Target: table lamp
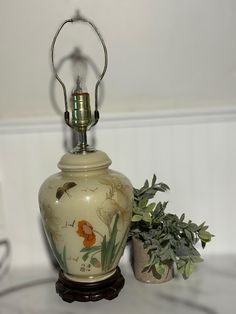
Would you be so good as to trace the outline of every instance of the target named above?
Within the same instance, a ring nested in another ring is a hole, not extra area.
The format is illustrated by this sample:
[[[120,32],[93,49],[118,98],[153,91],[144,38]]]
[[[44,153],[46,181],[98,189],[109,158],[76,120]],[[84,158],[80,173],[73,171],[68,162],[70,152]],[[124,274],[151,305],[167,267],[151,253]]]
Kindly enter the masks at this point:
[[[101,299],[115,299],[124,285],[124,279],[118,266],[119,261],[123,253],[126,243],[131,219],[133,203],[133,188],[129,180],[122,174],[109,168],[112,162],[105,152],[95,149],[87,144],[87,131],[96,125],[99,119],[98,104],[98,89],[107,69],[108,59],[107,49],[104,40],[94,23],[78,14],[74,17],[64,21],[58,29],[52,42],[51,51],[52,66],[55,77],[61,85],[64,93],[65,112],[64,116],[65,122],[68,126],[79,133],[80,143],[61,158],[58,164],[60,172],[51,176],[44,181],[39,192],[39,205],[44,228],[48,241],[60,267],[59,277],[56,283],[56,291],[65,302],[82,301],[97,301]],[[78,80],[68,102],[66,87],[57,73],[54,63],[54,48],[59,33],[66,24],[80,22],[90,25],[100,40],[104,51],[105,61],[102,73],[95,86],[95,110],[92,118],[89,93],[84,92]]]

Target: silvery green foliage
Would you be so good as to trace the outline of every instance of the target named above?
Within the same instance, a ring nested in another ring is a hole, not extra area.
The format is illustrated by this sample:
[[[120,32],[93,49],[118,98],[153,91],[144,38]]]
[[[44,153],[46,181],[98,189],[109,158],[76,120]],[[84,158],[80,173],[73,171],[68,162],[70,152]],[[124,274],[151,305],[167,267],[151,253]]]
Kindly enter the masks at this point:
[[[132,221],[129,237],[130,238],[134,237],[141,240],[150,257],[149,262],[145,267],[143,271],[150,271],[153,266],[155,266],[157,272],[161,275],[164,273],[164,269],[163,265],[172,261],[176,264],[177,269],[182,275],[184,279],[187,279],[193,272],[195,264],[204,261],[195,247],[199,240],[203,248],[205,247],[206,243],[210,241],[213,236],[208,230],[207,232],[208,227],[203,223],[198,225],[190,220],[186,222],[184,213],[179,218],[177,215],[165,212],[168,202],[149,202],[155,196],[158,191],[164,192],[170,189],[165,183],[156,183],[156,177],[154,174],[151,184],[146,180],[143,187],[140,189],[134,189],[134,203]]]

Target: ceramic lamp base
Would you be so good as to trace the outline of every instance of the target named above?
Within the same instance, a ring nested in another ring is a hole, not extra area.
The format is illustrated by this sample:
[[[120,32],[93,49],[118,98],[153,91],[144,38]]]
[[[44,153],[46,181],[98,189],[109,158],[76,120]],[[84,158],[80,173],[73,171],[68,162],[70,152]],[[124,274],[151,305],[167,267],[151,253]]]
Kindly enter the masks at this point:
[[[81,283],[73,281],[65,277],[62,271],[59,272],[59,277],[56,283],[56,291],[64,301],[70,303],[74,301],[84,302],[93,301],[98,301],[102,299],[112,300],[112,299],[116,298],[123,287],[125,282],[123,275],[122,275],[119,267],[117,267],[115,273],[110,277],[104,280],[96,282],[88,283]]]

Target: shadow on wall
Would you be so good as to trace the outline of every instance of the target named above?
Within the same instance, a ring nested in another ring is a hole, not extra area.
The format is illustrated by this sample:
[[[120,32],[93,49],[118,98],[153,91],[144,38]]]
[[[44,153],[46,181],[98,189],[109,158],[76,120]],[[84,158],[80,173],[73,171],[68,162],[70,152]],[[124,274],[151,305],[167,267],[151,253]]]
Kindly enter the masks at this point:
[[[63,66],[66,62],[70,62],[71,66],[71,75],[73,79],[74,85],[72,89],[67,97],[70,99],[69,103],[71,103],[71,98],[70,96],[74,89],[75,89],[79,86],[83,90],[85,91],[86,82],[88,71],[89,66],[92,70],[92,71],[97,79],[100,77],[101,73],[92,58],[82,53],[81,49],[79,47],[75,47],[73,51],[70,54],[66,55],[60,59],[56,66],[56,70],[59,76],[61,70]],[[69,133],[67,131],[67,125],[63,122],[63,146],[66,151],[69,151],[78,144],[79,140],[78,133],[71,129]],[[53,75],[50,81],[49,89],[50,99],[51,104],[56,113],[62,117],[64,117],[64,112],[58,104],[56,97],[55,89],[57,81],[54,75]],[[101,106],[104,98],[104,84],[101,82],[99,90],[98,100],[99,110]],[[96,141],[95,128],[92,128],[90,132],[90,145],[96,148]]]

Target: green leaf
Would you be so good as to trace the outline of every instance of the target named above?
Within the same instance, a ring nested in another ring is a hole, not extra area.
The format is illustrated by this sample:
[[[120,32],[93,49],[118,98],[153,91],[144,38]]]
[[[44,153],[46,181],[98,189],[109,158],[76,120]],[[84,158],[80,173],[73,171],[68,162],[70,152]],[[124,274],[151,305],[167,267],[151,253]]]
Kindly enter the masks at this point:
[[[198,230],[198,226],[194,223],[190,223],[188,227],[190,231],[191,230],[192,232],[196,232]]]
[[[94,267],[99,268],[101,267],[101,263],[100,262],[97,258],[93,257],[92,257],[90,261],[90,262]]]
[[[163,261],[163,262],[170,259],[171,251],[171,250],[168,245],[167,246],[163,248],[164,249],[160,251],[159,254],[161,261]]]
[[[106,246],[107,248],[106,239],[106,235],[105,235],[102,241],[101,246],[101,258],[102,270],[105,271],[106,269],[105,270],[106,266]]]
[[[148,200],[147,198],[144,198],[140,200],[138,204],[138,207],[143,208],[145,208],[147,206]]]
[[[192,256],[190,257],[193,263],[199,263],[204,261],[202,257],[200,256]]]
[[[148,180],[145,180],[145,182],[143,188],[148,188],[149,186]]]
[[[164,211],[168,203],[168,200],[167,202],[163,202],[162,204],[162,208]]]
[[[198,230],[200,230],[204,227],[205,223],[204,221],[203,223],[202,223],[198,226]]]
[[[156,255],[151,252],[149,255],[150,255],[149,262],[148,261],[149,265],[149,269],[150,268],[154,265],[155,256]]]
[[[194,270],[194,266],[192,262],[190,261],[189,260],[185,266],[184,274],[186,278],[186,279],[190,277]]]
[[[161,235],[160,239],[161,237],[160,243],[164,242],[164,241],[172,239],[173,236],[170,234],[163,234],[165,235]]]
[[[151,222],[151,218],[149,214],[150,213],[145,213],[142,218],[144,221],[150,223]]]
[[[177,260],[176,256],[173,250],[171,248],[170,250],[170,257],[175,263]]]
[[[82,256],[83,261],[86,261],[87,260],[89,256],[89,252],[87,253]]]
[[[185,214],[183,213],[180,218],[180,222],[183,222],[185,218]]]
[[[193,237],[192,239],[192,234],[188,229],[184,229],[184,232],[187,238],[191,243],[192,241]]]
[[[122,246],[124,251],[125,246],[124,245],[126,238],[129,232],[129,228],[128,227],[121,241],[116,244],[116,251],[113,257],[112,261],[112,265],[114,264],[117,259],[118,255],[122,253],[121,250]]]
[[[142,216],[140,215],[133,215],[132,220],[132,222],[137,222],[142,220]]]
[[[180,228],[184,229],[189,225],[187,223],[183,222],[182,222],[179,224]]]
[[[68,272],[68,268],[66,258],[66,246],[64,246],[63,251],[63,261],[65,269],[64,268],[65,272]]]
[[[153,212],[153,218],[156,218],[163,213],[163,207],[161,203],[162,202],[158,202],[156,206],[154,211]]]
[[[183,266],[178,268],[177,267],[178,272],[183,275],[184,275],[185,267]]]
[[[107,270],[111,269],[112,265],[112,260],[113,256],[115,253],[116,238],[118,230],[117,228],[117,224],[119,219],[119,214],[116,214],[115,220],[113,226],[111,233],[110,239],[108,240],[106,250],[106,270]]]
[[[151,203],[147,206],[146,210],[150,212],[152,212],[156,207],[156,203]]]
[[[143,213],[143,209],[138,207],[139,206],[134,206],[133,208],[133,212],[134,214],[138,214],[138,215]]]
[[[165,267],[163,267],[160,263],[156,263],[155,265],[155,269],[157,273],[158,273],[162,276],[165,272]]]
[[[212,235],[207,231],[202,229],[198,232],[199,237],[203,242],[207,242],[211,241],[211,239]]]
[[[166,192],[168,189],[169,191],[169,186],[164,183],[161,182],[161,183],[156,184],[154,187],[157,191]]]
[[[85,247],[80,250],[80,252],[92,253],[96,251],[99,251],[101,248],[100,244],[99,246]]]
[[[154,173],[152,180],[152,185],[151,183],[152,187],[154,184],[155,186],[156,180],[157,179],[155,174]]]
[[[182,268],[184,265],[185,267],[186,261],[185,260],[179,259],[177,262],[177,269]]]

